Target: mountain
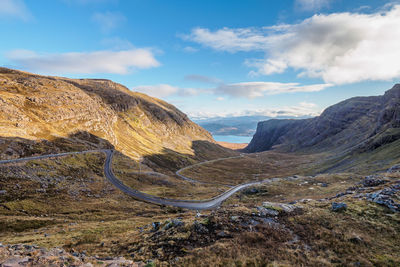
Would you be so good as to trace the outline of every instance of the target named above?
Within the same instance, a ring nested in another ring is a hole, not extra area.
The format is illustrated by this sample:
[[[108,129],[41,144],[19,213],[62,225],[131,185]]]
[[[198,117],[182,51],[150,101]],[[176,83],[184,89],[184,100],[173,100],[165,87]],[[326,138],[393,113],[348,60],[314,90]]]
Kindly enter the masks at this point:
[[[392,149],[398,145],[400,137],[400,84],[396,84],[393,88],[389,90],[382,96],[356,97],[343,101],[326,109],[320,116],[314,118],[298,120],[269,120],[258,123],[257,130],[251,142],[245,149],[246,152],[257,152],[275,149],[280,151],[303,152],[328,152],[338,155],[358,154],[373,151],[383,146]]]
[[[145,156],[160,154],[168,154],[186,157],[197,157],[195,150],[202,151],[202,145],[215,152],[224,155],[229,154],[226,149],[219,147],[208,132],[193,122],[183,113],[173,106],[161,100],[137,92],[133,92],[122,85],[109,80],[99,79],[71,79],[59,77],[42,76],[0,67],[0,158],[9,158],[54,152],[109,147],[113,147],[131,158],[138,159]]]

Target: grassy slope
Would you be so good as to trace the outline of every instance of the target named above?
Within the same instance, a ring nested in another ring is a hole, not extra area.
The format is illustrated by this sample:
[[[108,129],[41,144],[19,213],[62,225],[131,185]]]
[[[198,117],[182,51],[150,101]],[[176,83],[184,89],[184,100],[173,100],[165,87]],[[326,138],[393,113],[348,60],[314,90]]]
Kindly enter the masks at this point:
[[[113,146],[118,150],[132,158],[137,159],[159,154],[166,154],[166,150],[194,157],[207,157],[207,154],[201,154],[201,149],[194,148],[196,141],[199,146],[203,144],[209,143],[208,148],[222,156],[232,154],[228,149],[223,149],[216,144],[209,133],[189,120],[187,116],[173,106],[161,100],[139,93],[130,91],[122,85],[105,80],[98,80],[82,79],[78,80],[63,78],[42,76],[6,69],[0,67],[0,100],[2,111],[0,115],[0,147],[0,157],[7,157],[6,150],[15,141],[11,138],[19,138],[27,144],[43,143],[42,139],[59,143],[62,138],[72,141],[68,145],[73,146],[80,145],[87,148],[96,147]],[[13,156],[21,156],[23,152],[16,150]],[[26,145],[24,150],[30,150],[30,146]],[[47,146],[42,146],[41,150],[46,150]]]
[[[378,205],[348,198],[344,199],[350,208],[343,214],[332,213],[329,209],[330,202],[310,202],[302,204],[305,212],[279,217],[278,221],[287,228],[279,230],[268,224],[250,230],[239,223],[232,222],[233,215],[250,221],[256,211],[255,207],[266,201],[286,202],[306,198],[317,199],[335,195],[363,178],[352,174],[319,175],[315,177],[304,177],[297,181],[276,182],[269,185],[260,186],[256,192],[248,191],[238,194],[226,202],[219,211],[203,212],[208,217],[196,219],[195,212],[151,205],[137,201],[114,189],[102,176],[104,155],[98,153],[22,163],[17,166],[1,167],[0,177],[1,187],[7,189],[7,194],[1,196],[0,215],[0,238],[3,243],[33,243],[47,247],[60,246],[99,255],[121,255],[138,260],[155,259],[159,264],[168,262],[179,266],[250,265],[259,266],[266,262],[291,266],[300,264],[313,265],[351,264],[358,261],[368,266],[373,263],[387,266],[399,262],[396,233],[399,229],[399,218]],[[121,169],[119,176],[132,185],[162,195],[163,188],[168,196],[179,196],[191,194],[195,197],[202,197],[213,193],[212,188],[185,185],[173,177],[168,177],[167,183],[148,177],[128,175],[139,166],[120,154],[114,163],[115,168]],[[171,218],[180,218],[185,224],[183,228],[153,232],[151,222],[158,221],[166,224]],[[210,228],[207,234],[199,234],[193,227],[196,220]],[[301,240],[294,244],[289,243],[295,233]],[[277,164],[278,159],[270,156],[263,159]],[[221,231],[227,231],[229,237],[225,238],[216,235]],[[363,240],[356,244],[352,240],[358,236]],[[285,172],[279,174],[279,167],[275,176],[283,176]]]

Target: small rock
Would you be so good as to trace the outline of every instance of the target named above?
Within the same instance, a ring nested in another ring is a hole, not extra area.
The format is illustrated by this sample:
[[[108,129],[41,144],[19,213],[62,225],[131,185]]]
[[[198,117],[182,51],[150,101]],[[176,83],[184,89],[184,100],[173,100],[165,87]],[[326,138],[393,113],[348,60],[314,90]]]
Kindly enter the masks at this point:
[[[356,244],[360,244],[363,243],[363,239],[360,237],[356,235],[356,236],[351,237],[349,240],[351,242]]]
[[[296,210],[296,209],[300,209],[302,207],[291,205],[292,204],[281,203],[267,202],[263,202],[263,207],[276,210],[279,211],[284,211],[282,212],[290,213]]]
[[[152,226],[154,231],[157,231],[158,230],[160,226],[160,222],[152,222]]]
[[[0,190],[0,195],[4,195],[8,192],[6,190]]]
[[[239,220],[239,216],[231,216],[230,219],[232,222],[238,222]]]
[[[377,178],[376,176],[371,175],[366,177],[365,178],[362,182],[361,182],[363,186],[368,187],[374,187],[382,184],[387,183],[387,181],[382,179]]]
[[[274,209],[267,208],[260,206],[258,206],[257,209],[259,211],[259,215],[263,217],[271,216],[275,216],[279,215],[279,211],[278,211]]]
[[[173,227],[177,227],[185,225],[184,224],[181,220],[177,219],[173,219],[169,221],[168,221],[163,228],[163,230],[167,230]]]
[[[193,225],[194,226],[194,230],[198,233],[202,234],[206,234],[209,233],[208,229],[202,224],[197,221],[195,221]]]
[[[336,212],[340,212],[346,210],[347,208],[347,204],[343,203],[341,203],[333,202],[332,205],[332,211]]]
[[[396,172],[400,172],[400,164],[396,164],[398,165],[395,165],[391,167],[386,171],[392,173]]]
[[[230,235],[224,231],[221,231],[217,233],[217,237],[222,238],[230,237],[232,235]]]

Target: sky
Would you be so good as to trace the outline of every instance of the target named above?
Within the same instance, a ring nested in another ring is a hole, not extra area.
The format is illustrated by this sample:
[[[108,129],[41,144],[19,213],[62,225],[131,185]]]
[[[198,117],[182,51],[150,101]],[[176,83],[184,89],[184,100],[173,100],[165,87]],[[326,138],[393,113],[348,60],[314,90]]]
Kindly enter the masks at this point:
[[[371,0],[367,1],[355,0],[167,0],[0,0],[0,65],[6,67],[47,75],[55,75],[76,78],[105,78],[121,83],[131,90],[142,92],[167,101],[175,105],[194,119],[215,117],[252,115],[279,116],[315,116],[329,106],[350,97],[382,94],[400,80],[400,1]]]

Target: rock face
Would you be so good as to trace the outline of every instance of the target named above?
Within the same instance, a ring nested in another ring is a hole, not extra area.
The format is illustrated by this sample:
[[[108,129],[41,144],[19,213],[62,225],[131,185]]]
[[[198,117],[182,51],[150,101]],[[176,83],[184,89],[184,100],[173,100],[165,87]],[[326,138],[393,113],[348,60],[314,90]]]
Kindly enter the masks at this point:
[[[360,97],[352,98],[339,103],[328,108],[319,116],[311,119],[295,120],[271,120],[259,122],[256,133],[251,142],[245,150],[247,152],[258,152],[272,149],[276,149],[286,151],[314,151],[319,152],[328,150],[337,151],[369,151],[400,139],[400,84],[397,84],[382,96]]]
[[[160,154],[167,150],[185,154],[194,155],[193,142],[215,143],[211,135],[201,127],[189,120],[187,116],[175,107],[163,101],[137,92],[133,92],[121,85],[108,80],[94,79],[72,79],[37,75],[5,68],[0,68],[0,159],[25,156],[36,153],[57,152],[48,150],[46,144],[58,141],[62,142],[55,149],[63,150],[114,147],[125,154],[134,158],[139,158],[144,155]]]

